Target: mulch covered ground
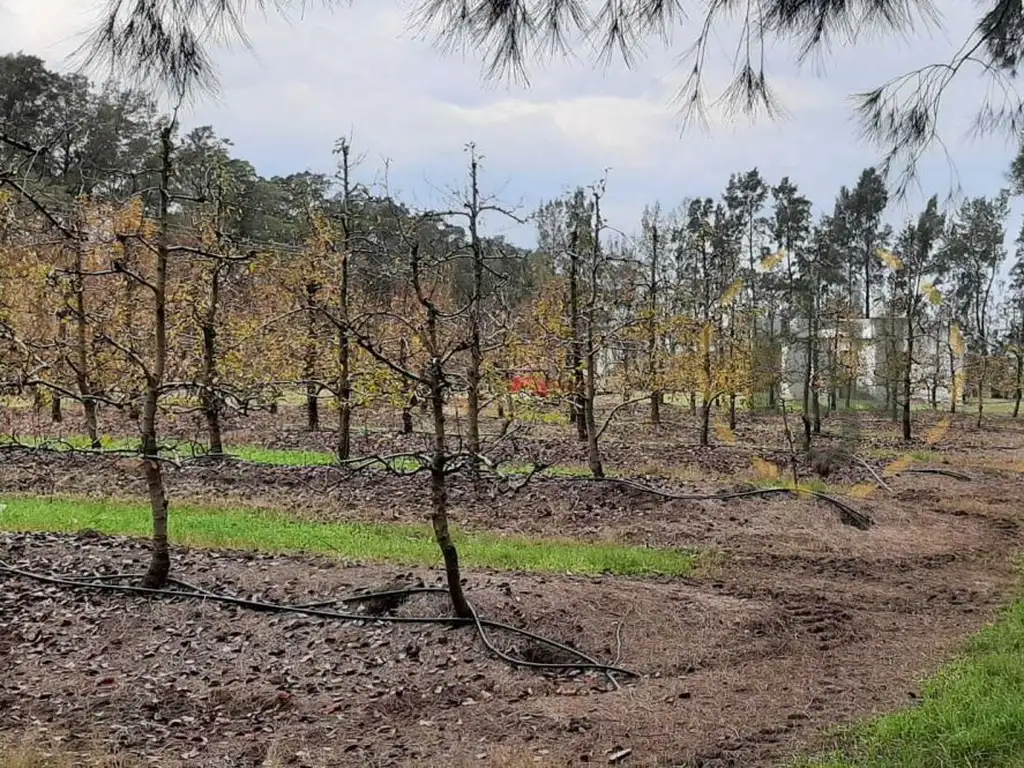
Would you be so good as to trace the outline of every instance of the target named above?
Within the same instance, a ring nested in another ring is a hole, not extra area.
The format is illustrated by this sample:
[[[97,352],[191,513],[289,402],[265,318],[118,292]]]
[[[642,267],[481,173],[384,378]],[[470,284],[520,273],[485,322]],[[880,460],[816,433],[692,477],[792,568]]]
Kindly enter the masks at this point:
[[[640,673],[614,691],[598,672],[557,675],[513,668],[492,656],[469,628],[337,621],[264,613],[197,600],[173,600],[69,590],[0,574],[0,744],[24,740],[95,754],[99,749],[160,766],[602,764],[630,749],[621,765],[755,766],[777,763],[820,742],[822,732],[840,722],[913,702],[920,682],[1009,598],[1014,579],[1010,557],[1021,549],[1020,506],[1024,483],[1011,464],[1024,456],[1021,432],[978,434],[964,430],[944,449],[958,470],[971,460],[988,462],[969,484],[944,477],[906,475],[890,480],[894,494],[879,492],[856,504],[876,520],[869,532],[841,525],[828,507],[808,501],[668,502],[626,489],[566,480],[532,484],[518,494],[495,496],[456,482],[452,518],[464,527],[714,549],[723,555],[691,579],[595,578],[468,572],[469,596],[484,616],[533,630]],[[421,478],[344,478],[331,469],[289,469],[228,465],[173,470],[168,479],[173,499],[288,506],[318,519],[421,520],[426,509]],[[204,588],[275,601],[309,602],[391,582],[402,574],[437,582],[431,570],[357,566],[323,559],[178,550],[174,574]],[[145,544],[108,537],[0,534],[0,559],[27,570],[79,575],[145,569]],[[5,490],[135,496],[142,489],[130,463],[96,457],[8,454],[0,458],[0,488]],[[531,640],[497,634],[499,647],[525,658],[544,661],[545,653]],[[444,613],[443,599],[419,595],[398,609],[404,615]],[[720,448],[700,455],[733,455]]]

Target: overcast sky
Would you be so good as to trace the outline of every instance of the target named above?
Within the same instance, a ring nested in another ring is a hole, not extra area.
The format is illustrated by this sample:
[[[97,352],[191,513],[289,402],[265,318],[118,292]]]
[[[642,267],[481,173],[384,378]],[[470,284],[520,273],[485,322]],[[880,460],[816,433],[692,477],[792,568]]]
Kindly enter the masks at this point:
[[[606,211],[613,227],[633,232],[645,203],[659,201],[670,209],[689,196],[719,195],[731,173],[758,167],[771,184],[788,174],[820,211],[829,211],[839,186],[852,185],[863,168],[878,161],[877,151],[859,138],[849,96],[923,64],[947,59],[975,18],[976,5],[960,0],[938,0],[948,32],[923,32],[911,41],[868,41],[838,50],[823,67],[808,64],[798,70],[781,51],[770,52],[772,84],[790,115],[784,121],[730,122],[713,115],[710,134],[692,131],[681,136],[670,99],[686,75],[677,58],[691,37],[681,30],[668,50],[657,44],[632,72],[619,64],[600,70],[585,62],[556,62],[536,71],[529,87],[483,84],[479,60],[441,54],[407,24],[408,3],[361,0],[345,11],[308,11],[304,18],[254,17],[250,27],[255,53],[238,47],[217,52],[223,93],[198,104],[183,118],[186,125],[210,124],[264,175],[332,170],[331,148],[337,136],[350,135],[365,159],[359,174],[372,180],[388,157],[391,190],[412,204],[437,204],[438,190],[461,183],[465,142],[475,141],[484,159],[484,188],[526,212],[570,187],[595,181],[609,167]],[[947,195],[955,182],[969,195],[992,195],[1005,183],[1005,172],[1015,151],[1000,138],[972,139],[966,135],[985,84],[970,73],[947,94],[943,137],[956,165],[956,179],[943,153],[934,150],[920,166],[925,195],[912,194],[905,206],[894,206],[889,217],[896,224],[917,211],[927,194]],[[61,71],[96,5],[78,0],[0,0],[0,51],[33,53]],[[726,27],[715,39],[707,76],[712,83],[728,82],[735,37]],[[506,233],[521,243],[533,239],[530,229],[511,225]],[[1017,235],[1021,206],[1016,205],[1008,240]]]

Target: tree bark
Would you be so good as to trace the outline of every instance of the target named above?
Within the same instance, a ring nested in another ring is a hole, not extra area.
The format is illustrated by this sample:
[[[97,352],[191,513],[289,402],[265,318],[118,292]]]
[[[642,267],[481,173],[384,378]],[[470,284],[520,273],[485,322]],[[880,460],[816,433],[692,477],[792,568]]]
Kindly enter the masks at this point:
[[[911,410],[912,380],[912,366],[914,347],[913,323],[908,316],[907,341],[907,355],[905,360],[903,382],[902,425],[903,440],[910,441],[912,437]]]
[[[201,402],[207,426],[210,455],[219,456],[223,454],[222,428],[221,421],[221,404],[217,386],[216,351],[215,341],[216,337],[216,329],[211,325],[204,324],[202,328],[203,344],[203,373]]]
[[[220,292],[220,264],[214,267],[211,277],[209,299],[210,303],[202,317],[201,330],[203,345],[203,354],[201,383],[202,387],[201,403],[206,422],[211,455],[218,456],[223,454],[221,415],[222,404],[218,390],[216,335],[216,317]]]
[[[1015,377],[1014,400],[1014,406],[1012,414],[1012,418],[1018,418],[1019,414],[1022,397],[1022,390],[1024,390],[1024,354],[1017,352],[1015,355]]]
[[[169,251],[170,187],[172,168],[172,133],[175,125],[169,124],[161,131],[161,158],[159,212],[155,272],[152,289],[154,305],[154,332],[155,340],[152,367],[147,376],[141,428],[144,472],[151,509],[153,528],[151,562],[142,584],[149,588],[162,588],[166,585],[170,567],[168,535],[168,503],[164,485],[157,436],[157,412],[160,393],[163,383],[167,353],[167,328],[166,291]]]
[[[577,427],[577,437],[580,442],[588,441],[585,411],[585,377],[583,367],[583,344],[579,300],[579,256],[578,252],[579,234],[575,229],[570,237],[569,258],[569,322],[571,337],[569,353],[569,361],[573,379],[573,391],[570,404],[570,421]]]
[[[710,344],[710,330],[706,338],[703,333],[700,340],[702,351],[702,370],[704,386],[702,397],[701,422],[699,436],[699,446],[706,447],[710,445],[710,429],[711,409],[715,398],[712,392],[712,366]]]
[[[472,612],[464,594],[457,550],[450,535],[447,512],[446,443],[443,386],[443,373],[440,369],[440,363],[436,359],[430,367],[430,399],[433,418],[434,440],[430,471],[432,508],[431,520],[436,542],[442,554],[452,607],[456,616],[463,618],[472,618]]]
[[[661,424],[661,391],[660,387],[658,349],[658,331],[657,316],[659,307],[658,302],[659,235],[659,231],[656,220],[652,226],[651,236],[652,246],[649,280],[649,297],[647,333],[648,370],[650,378],[651,393],[650,402],[650,422],[654,427]]]
[[[703,401],[701,408],[701,416],[699,436],[699,445],[707,448],[710,444],[710,425],[713,401],[713,398],[708,398]]]
[[[344,262],[342,282],[343,286],[342,327],[339,331],[339,372],[337,386],[338,424],[336,451],[339,461],[347,461],[351,455],[352,388],[350,366],[351,353],[349,336],[347,326],[348,303],[347,299],[348,287],[347,253],[343,256]]]
[[[584,413],[588,448],[588,466],[593,477],[598,478],[605,477],[602,460],[599,448],[595,412],[596,390],[596,356],[594,350],[593,330],[588,327],[587,339],[585,407]]]
[[[981,429],[983,421],[985,386],[988,370],[988,357],[986,353],[982,360],[981,373],[978,384],[978,398],[976,428]]]
[[[315,432],[319,430],[319,386],[312,381],[315,377],[316,345],[315,298],[320,287],[315,283],[307,283],[305,287],[307,304],[306,311],[306,329],[305,350],[303,366],[303,375],[306,380],[306,404],[307,426],[308,431]]]
[[[411,435],[414,430],[413,415],[412,411],[418,402],[418,398],[407,381],[403,381],[402,390],[401,431],[402,435]],[[401,368],[405,369],[409,365],[410,349],[408,340],[403,336],[400,341],[399,362]]]

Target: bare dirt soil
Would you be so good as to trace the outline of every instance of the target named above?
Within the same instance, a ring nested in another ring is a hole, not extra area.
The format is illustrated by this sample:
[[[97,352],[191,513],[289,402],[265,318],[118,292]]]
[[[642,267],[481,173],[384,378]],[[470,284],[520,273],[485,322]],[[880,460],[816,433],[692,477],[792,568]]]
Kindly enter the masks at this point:
[[[1006,418],[979,432],[961,419],[938,445],[910,447],[937,453],[929,464],[969,473],[971,483],[929,474],[888,478],[892,490],[852,502],[876,522],[868,532],[841,525],[826,505],[802,499],[672,502],[635,490],[565,478],[533,482],[517,494],[496,494],[455,477],[453,520],[461,527],[714,550],[721,555],[690,579],[587,578],[473,571],[467,574],[470,596],[483,615],[545,634],[641,673],[614,692],[600,674],[549,675],[512,668],[491,656],[470,629],[327,621],[203,603],[65,590],[0,575],[0,743],[30,737],[49,744],[59,736],[68,750],[103,748],[158,765],[607,765],[611,754],[632,749],[621,765],[772,766],[821,742],[823,732],[839,723],[913,702],[918,684],[1010,598],[1014,580],[1011,557],[1021,550],[1024,431]],[[198,463],[168,473],[173,500],[284,507],[317,519],[423,520],[424,478],[350,475],[328,468],[297,469]],[[777,423],[745,416],[734,446],[699,450],[672,429],[628,425],[609,436],[609,463],[675,492],[739,487],[749,478],[752,456],[786,464]],[[409,569],[349,565],[325,559],[178,550],[175,574],[204,587],[273,600],[313,601],[388,582]],[[142,483],[130,461],[99,457],[6,452],[0,456],[0,491],[141,497]],[[142,543],[104,537],[0,534],[0,558],[25,569],[80,574],[143,570],[147,553]],[[890,460],[868,454],[902,446],[885,418],[863,416],[858,450],[878,469]],[[235,445],[283,433],[301,448],[326,437],[258,424],[229,437]],[[529,438],[563,461],[579,460],[579,447],[570,440],[539,434]],[[442,599],[422,595],[399,609],[406,615],[445,612]],[[842,485],[870,477],[852,463],[827,478]],[[395,453],[392,437],[371,432],[362,447]],[[539,652],[520,638],[496,637],[503,647],[528,656]],[[432,583],[438,574],[415,568],[415,574]]]

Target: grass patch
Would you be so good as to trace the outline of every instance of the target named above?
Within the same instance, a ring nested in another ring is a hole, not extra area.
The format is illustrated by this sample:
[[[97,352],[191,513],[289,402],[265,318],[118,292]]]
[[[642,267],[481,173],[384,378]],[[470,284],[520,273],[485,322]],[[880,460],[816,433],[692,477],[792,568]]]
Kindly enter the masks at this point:
[[[360,523],[315,523],[254,510],[177,506],[170,511],[171,541],[188,546],[283,552],[307,552],[336,555],[360,562],[382,562],[406,565],[439,565],[442,561],[428,526]],[[469,567],[558,573],[636,575],[646,574],[685,575],[692,572],[697,555],[693,551],[643,548],[612,543],[588,543],[566,540],[532,539],[455,530],[453,535],[463,564]],[[72,533],[88,529],[111,535],[147,536],[150,529],[149,508],[127,502],[39,498],[18,496],[4,498],[0,512],[0,531],[44,531]]]
[[[1024,768],[1024,600],[1017,600],[990,626],[970,640],[964,653],[927,683],[919,706],[881,717],[849,730],[839,738],[839,747],[835,752],[794,763],[794,768],[942,768],[957,766],[976,768]]]
[[[282,466],[325,466],[336,463],[336,456],[329,452],[309,450],[273,449],[248,445],[238,446],[225,446],[225,452],[230,455],[254,463]],[[9,438],[0,438],[0,443],[16,443],[32,447],[43,447],[57,451],[91,450],[90,439],[84,435],[70,435],[56,438],[20,437],[16,440]],[[207,450],[205,446],[188,442],[181,443],[171,440],[162,443],[161,450],[170,455],[189,457],[204,455]],[[104,434],[100,438],[101,450],[112,451],[137,451],[141,448],[139,438],[117,438]]]

